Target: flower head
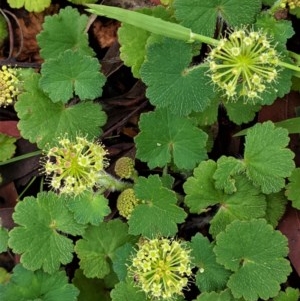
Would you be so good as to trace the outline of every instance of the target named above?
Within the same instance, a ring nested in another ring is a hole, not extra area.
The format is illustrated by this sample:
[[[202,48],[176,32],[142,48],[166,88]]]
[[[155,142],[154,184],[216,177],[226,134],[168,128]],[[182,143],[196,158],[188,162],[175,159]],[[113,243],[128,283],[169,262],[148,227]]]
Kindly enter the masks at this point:
[[[275,81],[278,76],[278,65],[279,61],[277,51],[271,46],[271,42],[265,34],[259,31],[258,32],[241,29],[234,31],[226,38],[221,39],[217,47],[208,54],[209,70],[212,81],[223,91],[227,99],[236,99],[242,96],[246,101],[250,100],[254,101],[260,98],[260,94],[266,90],[268,85]]]
[[[57,190],[61,193],[65,193],[77,195],[88,189],[92,189],[97,184],[98,174],[109,164],[106,158],[107,152],[101,144],[88,141],[85,137],[76,137],[75,141],[72,141],[66,137],[58,139],[58,145],[51,148],[47,151],[46,158],[44,165],[44,171],[53,189]]]
[[[129,179],[136,175],[136,172],[134,166],[134,162],[132,158],[128,157],[120,157],[116,162],[114,170],[115,170],[116,175],[120,177],[122,179]]]
[[[140,201],[136,198],[134,190],[132,188],[128,188],[123,191],[120,194],[117,199],[117,208],[119,211],[120,215],[126,218],[127,219],[129,219],[133,210],[135,207],[139,202]]]
[[[285,8],[287,6],[291,9],[296,9],[294,8],[300,7],[300,0],[281,0],[280,6],[283,8]]]
[[[136,285],[140,287],[144,292],[152,298],[170,300],[178,295],[182,295],[182,290],[187,286],[189,277],[192,273],[191,268],[191,263],[190,250],[186,249],[183,244],[175,240],[163,238],[156,238],[158,239],[145,240],[139,244],[139,248],[132,259],[132,263],[129,267],[129,273],[133,279]]]
[[[9,68],[6,66],[2,66],[0,70],[0,108],[1,106],[5,107],[13,104],[16,98],[20,93],[21,91],[19,90],[20,82],[17,76],[17,70],[15,69]]]

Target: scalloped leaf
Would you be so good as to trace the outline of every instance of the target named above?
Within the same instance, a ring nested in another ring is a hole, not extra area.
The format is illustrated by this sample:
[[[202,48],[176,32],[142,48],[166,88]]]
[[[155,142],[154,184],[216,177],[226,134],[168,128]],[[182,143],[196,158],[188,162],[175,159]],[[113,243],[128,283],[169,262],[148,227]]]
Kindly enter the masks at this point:
[[[266,213],[266,203],[265,196],[261,192],[259,188],[254,186],[245,176],[241,175],[236,175],[236,192],[232,194],[224,194],[222,198],[219,201],[220,205],[217,212],[213,217],[210,222],[211,225],[209,230],[210,234],[214,237],[219,233],[225,229],[227,225],[228,225],[235,220],[249,220],[253,218],[257,218],[264,217]]]
[[[73,252],[74,248],[72,240],[66,236],[66,234],[77,235],[82,235],[84,231],[84,226],[76,223],[71,212],[66,208],[63,197],[51,192],[43,192],[38,194],[37,198],[31,197],[27,197],[16,205],[13,220],[18,226],[14,227],[9,233],[9,246],[16,253],[21,255],[21,262],[26,268],[33,271],[41,268],[48,273],[54,273],[59,269],[60,265],[69,263],[73,258]]]
[[[213,176],[217,167],[217,163],[211,160],[207,160],[200,163],[198,167],[195,168],[193,172],[193,176],[188,178],[184,184],[183,187],[185,194],[186,194],[184,202],[189,208],[191,213],[200,213],[207,210],[205,209],[209,206],[212,206],[218,203],[223,195],[223,191],[215,189],[215,182]]]
[[[217,169],[213,176],[215,180],[215,187],[218,189],[223,189],[225,193],[230,194],[236,192],[237,188],[236,187],[236,181],[235,176],[240,173],[244,171],[245,168],[242,161],[232,157],[221,156],[218,160],[217,163]]]
[[[137,149],[136,157],[147,162],[150,168],[163,167],[173,162],[178,169],[186,169],[188,170],[194,168],[197,163],[207,158],[206,148],[207,134],[195,126],[193,124],[189,119],[183,117],[175,116],[166,109],[158,109],[153,112],[145,113],[141,115],[139,123],[140,132],[135,138]]]
[[[146,46],[148,39],[152,34],[148,31],[144,30],[130,24],[126,23],[122,23],[121,27],[118,30],[118,40],[121,46],[120,49],[120,57],[124,62],[125,65],[130,67],[134,77],[140,78],[140,68],[144,61],[146,52]],[[164,7],[160,6],[156,6],[151,8],[146,8],[138,10],[138,12],[145,14],[154,16],[161,19],[170,21],[170,15]]]
[[[234,102],[224,102],[223,105],[225,106],[229,119],[233,122],[238,125],[240,125],[243,123],[247,123],[251,121],[255,118],[256,114],[261,108],[262,107],[258,104],[246,103],[242,101],[238,101]]]
[[[40,87],[47,93],[53,102],[61,102],[66,103],[74,96],[73,94],[77,95],[82,100],[92,100],[102,95],[102,87],[105,83],[106,79],[104,75],[100,72],[100,65],[98,59],[87,56],[76,51],[66,50],[58,57],[54,59],[48,59],[42,64],[41,75],[39,82]]]
[[[259,298],[266,300],[276,296],[280,289],[280,284],[286,281],[287,277],[291,271],[289,261],[285,258],[288,253],[288,245],[287,238],[278,231],[274,230],[264,219],[254,219],[250,221],[235,221],[228,225],[225,231],[220,233],[217,237],[214,251],[217,257],[217,261],[228,269],[234,272],[230,277],[227,284],[235,298],[239,298],[243,297],[246,301],[255,301]]]
[[[114,288],[111,292],[111,295],[112,301],[143,301],[147,300],[147,298],[144,292],[139,288],[135,286],[131,283],[123,282],[119,282]]]
[[[78,10],[70,7],[65,8],[60,10],[58,14],[51,16],[46,16],[43,26],[43,30],[37,35],[37,39],[40,49],[41,47],[40,54],[44,59],[57,58],[59,54],[69,49],[75,50],[85,55],[94,55],[93,50],[89,46],[88,35],[85,31],[88,23],[88,16],[79,14]]]
[[[274,124],[270,121],[260,124],[259,123],[249,129],[248,129],[245,142],[244,163],[246,167],[246,175],[252,180],[254,184],[260,187],[263,193],[268,194],[280,191],[285,185],[285,178],[290,176],[295,166],[293,159],[295,154],[291,150],[287,148],[289,141],[288,130],[281,128],[276,128]]]
[[[68,278],[64,271],[57,271],[51,275],[40,270],[33,272],[26,269],[20,264],[19,264],[14,267],[12,276],[10,280],[7,284],[0,284],[0,294],[1,300],[13,301],[28,300],[40,300],[55,301],[59,300],[70,301],[76,301],[79,293],[78,289],[72,284],[68,284]]]
[[[292,206],[295,208],[300,209],[300,184],[299,186],[300,180],[300,168],[295,168],[292,172],[291,176],[289,178],[289,182],[286,186],[286,191],[285,193],[287,197],[291,202],[292,200]]]
[[[227,289],[223,291],[218,293],[219,292],[205,292],[201,293],[195,301],[238,301],[238,299],[236,299],[233,297],[229,289]],[[239,299],[241,301],[243,300],[241,300]]]
[[[135,193],[137,198],[144,201],[135,207],[128,222],[129,226],[129,233],[135,235],[140,235],[150,238],[158,236],[156,235],[167,236],[174,236],[177,232],[177,224],[182,223],[185,219],[187,215],[185,211],[177,205],[177,199],[174,191],[170,190],[163,186],[163,183],[157,175],[152,175],[147,178],[139,177],[134,187]]]
[[[147,46],[147,50],[146,59],[140,70],[141,77],[143,81],[148,87],[146,92],[147,96],[152,104],[158,107],[165,107],[176,115],[187,115],[193,111],[197,112],[205,110],[210,103],[211,99],[215,98],[217,93],[210,82],[210,78],[206,75],[208,68],[207,64],[202,64],[195,67],[189,67],[193,54],[193,45],[181,41],[165,38],[159,43],[153,43]]]
[[[10,158],[14,155],[15,151],[16,148],[15,143],[17,140],[16,138],[8,136],[4,134],[0,133],[0,150],[1,148],[0,157],[0,162],[3,161],[4,161]]]
[[[285,291],[284,292],[282,291],[272,300],[277,301],[298,301],[300,296],[300,294],[299,289],[295,289],[291,287],[287,287]]]
[[[196,275],[196,284],[199,289],[202,292],[219,291],[225,289],[228,280],[231,273],[230,271],[226,270],[223,266],[216,262],[216,256],[213,250],[214,245],[210,243],[208,239],[202,235],[198,233],[193,237],[191,241],[190,246],[192,250],[191,255],[193,259],[193,263],[199,268]]]
[[[266,196],[267,205],[265,218],[269,224],[270,223],[275,229],[278,224],[279,220],[281,219],[284,214],[286,210],[287,200],[285,196],[284,195],[283,191],[280,191],[280,192],[267,195]]]
[[[68,197],[66,205],[69,210],[74,213],[74,217],[76,221],[80,224],[87,224],[89,223],[93,225],[99,225],[103,221],[104,217],[108,215],[111,211],[108,205],[108,201],[104,195],[90,191],[86,191],[76,196]]]
[[[288,20],[281,20],[275,19],[275,17],[271,14],[262,14],[260,15],[259,15],[254,26],[257,30],[261,29],[270,35],[274,37],[275,40],[282,44],[286,44],[287,40],[293,36],[295,32],[294,31],[292,24],[292,22]]]
[[[29,0],[9,0],[7,1],[11,8],[18,8],[25,7],[26,10],[30,12],[41,12],[46,8],[50,6],[51,2],[51,0],[41,0],[37,1]]]
[[[40,77],[37,73],[25,80],[24,87],[26,91],[19,96],[15,108],[20,119],[18,126],[23,137],[33,143],[37,143],[39,148],[44,148],[47,143],[51,143],[61,135],[67,132],[71,140],[80,133],[92,139],[101,134],[101,127],[106,123],[106,115],[102,110],[101,106],[90,101],[82,102],[75,105],[66,107],[61,103],[53,103],[43,91],[39,88],[38,83]]]
[[[128,233],[128,228],[126,224],[117,219],[108,222],[104,222],[97,226],[91,226],[87,228],[81,239],[76,242],[75,250],[80,260],[79,264],[85,276],[89,278],[103,278],[111,272],[111,261],[117,248],[129,241],[130,241],[131,237]]]
[[[261,8],[261,0],[204,0],[199,1],[197,0],[176,0],[172,3],[175,9],[175,17],[185,26],[192,29],[193,32],[212,37],[215,31],[217,19],[221,17],[231,27],[236,27],[245,24],[252,24],[255,20],[256,15],[258,14]]]

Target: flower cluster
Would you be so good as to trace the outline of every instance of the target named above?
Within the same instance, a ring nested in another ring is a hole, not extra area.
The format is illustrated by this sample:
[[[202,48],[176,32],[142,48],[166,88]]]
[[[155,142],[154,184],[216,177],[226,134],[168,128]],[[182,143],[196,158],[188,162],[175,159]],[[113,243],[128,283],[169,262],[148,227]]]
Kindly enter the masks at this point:
[[[139,248],[133,258],[131,266],[129,266],[129,273],[137,286],[138,286],[150,297],[154,299],[161,299],[168,300],[172,299],[178,295],[182,295],[182,290],[187,286],[189,277],[192,273],[191,268],[191,263],[190,250],[186,249],[183,244],[174,240],[164,238],[150,239],[146,239],[139,243]]]
[[[213,82],[223,91],[226,98],[235,100],[239,97],[243,97],[245,101],[250,100],[254,101],[260,98],[260,94],[266,90],[268,86],[278,78],[278,66],[279,60],[277,51],[271,45],[270,41],[266,35],[262,32],[250,31],[243,29],[234,31],[226,38],[221,39],[217,47],[211,50],[208,56],[210,75]]]
[[[91,142],[83,137],[76,137],[76,141],[72,141],[65,137],[58,140],[58,145],[49,149],[46,155],[46,159],[44,165],[44,171],[49,181],[52,188],[62,193],[72,194],[77,195],[88,189],[92,189],[97,183],[99,173],[109,164],[106,158],[107,152],[101,144]]]
[[[117,199],[117,208],[119,212],[119,214],[127,219],[129,219],[133,210],[135,207],[139,202],[140,201],[136,198],[134,190],[132,188],[128,188],[123,191],[120,194]]]
[[[134,160],[129,157],[120,157],[116,162],[115,167],[114,169],[117,176],[118,176],[122,179],[131,179],[136,177],[137,175],[136,171],[134,167]]]
[[[280,6],[283,8],[286,8],[284,7],[289,6],[290,9],[294,9],[298,7],[300,7],[300,0],[281,0]]]
[[[0,108],[1,106],[5,107],[13,104],[15,99],[17,95],[19,95],[21,91],[19,89],[20,82],[17,76],[17,71],[16,69],[8,68],[7,66],[3,66],[0,70]]]

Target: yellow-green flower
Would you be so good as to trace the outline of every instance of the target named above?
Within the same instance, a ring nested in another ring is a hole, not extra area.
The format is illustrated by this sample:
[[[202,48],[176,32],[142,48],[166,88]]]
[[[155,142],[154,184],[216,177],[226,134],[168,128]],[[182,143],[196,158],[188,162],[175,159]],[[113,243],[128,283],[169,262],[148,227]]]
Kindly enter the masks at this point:
[[[132,259],[132,264],[128,267],[129,274],[133,279],[134,283],[144,291],[150,298],[160,300],[169,300],[173,299],[178,295],[182,295],[182,291],[188,284],[189,278],[192,274],[191,267],[191,263],[190,250],[185,247],[184,244],[175,240],[163,238],[159,238],[155,239],[146,239],[139,243],[137,252]]]
[[[77,195],[86,190],[92,189],[98,183],[99,173],[109,164],[106,158],[107,152],[101,144],[89,141],[83,137],[76,137],[75,142],[65,137],[58,140],[58,145],[49,149],[46,154],[46,159],[44,165],[44,171],[51,187],[58,192]]]
[[[15,69],[9,68],[6,66],[2,66],[0,70],[0,108],[1,106],[5,107],[13,104],[16,98],[21,92],[19,88],[20,84],[20,82],[17,76],[17,70]]]
[[[132,158],[128,157],[121,157],[116,161],[114,170],[115,170],[116,175],[120,177],[122,179],[131,179],[136,177],[137,175],[137,173],[134,167],[134,161]]]
[[[128,188],[123,191],[120,194],[117,199],[117,208],[119,212],[119,214],[127,219],[129,219],[133,210],[135,207],[139,202],[140,201],[136,198],[134,190],[132,188]]]
[[[226,98],[235,100],[241,96],[246,102],[250,100],[253,102],[260,98],[261,93],[267,90],[278,77],[279,69],[278,65],[279,61],[279,55],[271,43],[270,39],[262,31],[254,31],[243,29],[234,31],[225,38],[221,39],[218,45],[208,54],[209,70],[210,75],[213,82],[219,89],[223,91]]]
[[[300,0],[281,0],[280,6],[283,8],[285,8],[287,6],[291,9],[296,9],[294,8],[300,7]]]

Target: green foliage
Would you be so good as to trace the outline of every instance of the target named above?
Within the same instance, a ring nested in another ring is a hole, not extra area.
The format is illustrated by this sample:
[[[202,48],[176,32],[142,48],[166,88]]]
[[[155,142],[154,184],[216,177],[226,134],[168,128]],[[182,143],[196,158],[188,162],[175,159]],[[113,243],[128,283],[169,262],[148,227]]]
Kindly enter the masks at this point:
[[[158,109],[156,110],[142,115],[139,124],[141,132],[139,134],[135,139],[137,147],[137,158],[147,162],[150,168],[167,166],[167,164],[174,163],[177,168],[182,169],[190,169],[194,168],[196,164],[207,158],[206,150],[207,134],[200,129],[194,126],[190,120],[186,118],[174,115],[166,109]],[[153,127],[154,124],[158,124],[162,126]],[[185,160],[188,156],[189,160]]]
[[[284,178],[290,176],[295,164],[293,160],[294,154],[292,151],[286,148],[289,142],[288,131],[281,128],[276,128],[272,122],[266,122],[262,124],[256,124],[255,126],[248,130],[245,143],[244,162],[246,166],[246,175],[252,180],[254,184],[260,186],[262,191],[267,194],[279,191],[285,184]]]
[[[283,191],[279,191],[281,192],[266,195],[266,200],[267,204],[266,213],[265,219],[275,228],[278,224],[279,221],[285,212],[287,203],[287,199],[284,195]]]
[[[230,291],[230,290],[227,289],[219,293],[215,292],[207,292],[201,293],[195,301],[239,301],[233,297]]]
[[[217,257],[217,261],[233,272],[227,284],[235,298],[239,298],[243,297],[246,301],[253,301],[261,298],[265,300],[278,294],[282,282],[286,281],[287,277],[291,270],[288,260],[284,258],[288,252],[287,238],[278,231],[276,231],[262,219],[254,219],[250,221],[235,221],[228,225],[225,231],[219,234],[216,239],[216,245],[214,249]]]
[[[226,288],[226,284],[231,273],[230,271],[226,270],[223,266],[216,262],[216,256],[213,250],[214,244],[210,243],[208,239],[200,234],[196,234],[192,239],[190,245],[192,249],[192,254],[193,260],[198,269],[196,276],[196,284],[202,293],[203,292],[220,291]]]
[[[93,225],[99,225],[103,221],[104,217],[108,215],[111,211],[108,205],[108,200],[101,194],[96,194],[90,191],[86,191],[76,196],[67,197],[66,205],[70,211],[74,212],[74,217],[77,223],[82,224],[87,224],[89,223]]]
[[[221,17],[231,27],[239,26],[243,24],[254,24],[255,18],[261,7],[261,0],[255,0],[251,1],[243,0],[204,0],[200,1],[194,0],[175,0],[173,5],[175,9],[175,15],[181,22],[181,24],[190,28],[195,32],[208,36],[213,36],[215,30],[217,18]]]
[[[51,0],[41,0],[37,1],[27,0],[9,0],[7,1],[11,8],[18,8],[25,7],[26,10],[30,12],[41,12],[46,8],[50,6],[51,2]]]
[[[37,37],[38,43],[41,49],[40,54],[45,59],[56,58],[66,50],[70,49],[79,52],[84,55],[93,55],[94,53],[88,44],[88,36],[85,30],[89,18],[85,15],[80,15],[77,9],[68,7],[60,10],[59,14],[51,16],[47,16],[43,25],[43,29]]]
[[[137,198],[144,201],[143,203],[136,205],[128,222],[129,228],[129,233],[135,235],[142,235],[149,238],[155,237],[159,235],[164,236],[172,236],[176,234],[177,230],[177,224],[182,223],[186,217],[185,211],[176,204],[177,201],[175,192],[163,186],[162,182],[156,174],[147,178],[141,177],[139,178],[134,187],[135,193]]]
[[[124,282],[119,282],[111,292],[111,295],[112,301],[145,301],[146,299],[145,293],[144,293],[138,288],[134,286],[130,283]]]
[[[7,251],[8,245],[8,230],[5,228],[0,226],[0,253],[5,252]]]
[[[79,264],[85,276],[89,278],[103,278],[111,272],[111,260],[113,259],[115,250],[119,247],[127,242],[130,238],[127,232],[128,232],[127,225],[119,220],[112,220],[112,221],[101,224],[97,226],[89,226],[86,230],[81,239],[76,242],[75,250],[80,260]]]
[[[7,37],[8,35],[7,26],[5,18],[1,15],[0,18],[0,45],[2,45],[4,41]]]
[[[40,300],[55,301],[59,300],[70,301],[76,301],[79,293],[78,289],[73,285],[68,283],[68,279],[64,271],[56,271],[50,275],[40,270],[33,272],[23,267],[23,266],[19,264],[14,267],[12,276],[10,280],[7,284],[0,284],[0,294],[1,300],[13,301],[28,300]]]
[[[300,209],[300,184],[299,186],[300,180],[300,168],[297,168],[293,170],[291,175],[289,178],[289,182],[286,187],[286,195],[288,199],[292,201],[292,206],[298,209]]]
[[[38,74],[34,74],[25,81],[24,86],[26,91],[20,95],[18,101],[15,106],[17,112],[20,119],[18,126],[23,137],[28,139],[31,143],[36,143],[40,148],[44,148],[47,143],[52,143],[55,138],[67,132],[70,139],[75,138],[78,133],[86,135],[92,139],[99,134],[99,130],[106,120],[106,114],[102,111],[100,106],[89,101],[83,102],[70,106],[65,106],[61,103],[53,103],[45,93],[40,89],[38,84],[40,77]],[[87,117],[89,121],[88,123],[85,122]]]
[[[196,67],[189,68],[193,53],[192,45],[183,42],[165,38],[162,42],[150,44],[147,48],[146,59],[140,70],[141,78],[147,86],[147,95],[151,103],[158,107],[165,107],[173,113],[179,115],[185,116],[193,111],[197,112],[202,111],[210,104],[210,99],[214,98],[216,94],[206,73],[208,69],[207,65],[203,64]],[[172,54],[171,59],[167,59],[170,55],[170,49],[177,49]],[[160,53],[159,57],[156,53]]]
[[[61,102],[66,103],[73,97],[73,93],[78,96],[81,100],[94,99],[102,94],[102,87],[106,80],[104,76],[100,71],[100,66],[98,60],[89,56],[87,56],[77,51],[67,50],[62,53],[57,58],[49,59],[44,63],[41,72],[41,77],[39,83],[40,87],[47,93],[53,102]]]
[[[4,161],[12,157],[15,152],[16,146],[15,147],[16,138],[5,135],[0,133],[0,146],[1,150],[0,155],[0,162],[3,161]]]
[[[298,301],[300,296],[300,294],[299,289],[296,289],[289,287],[283,293],[282,291],[272,300],[277,301]]]
[[[21,262],[25,268],[34,271],[41,268],[48,273],[55,273],[59,268],[61,264],[66,264],[72,261],[74,247],[71,239],[65,236],[65,234],[74,235],[82,235],[84,231],[84,226],[76,223],[71,212],[67,211],[63,198],[51,192],[40,192],[36,198],[32,197],[27,197],[15,207],[15,211],[13,215],[13,220],[18,226],[14,227],[9,233],[9,246],[16,253],[21,255]]]

